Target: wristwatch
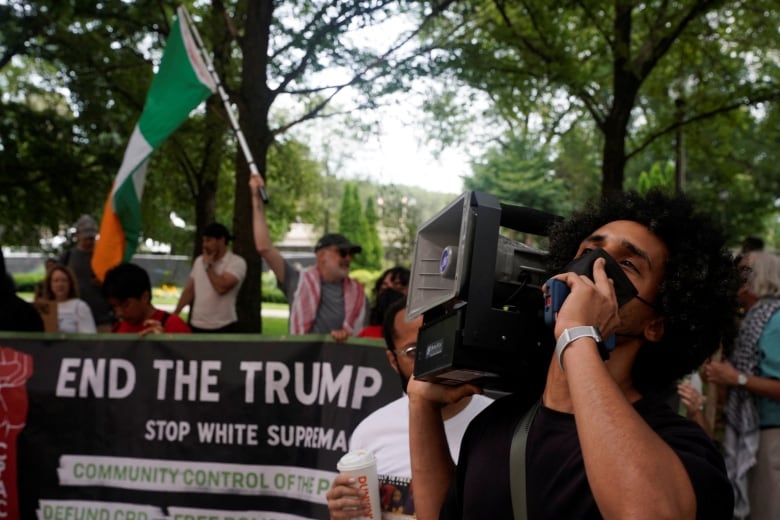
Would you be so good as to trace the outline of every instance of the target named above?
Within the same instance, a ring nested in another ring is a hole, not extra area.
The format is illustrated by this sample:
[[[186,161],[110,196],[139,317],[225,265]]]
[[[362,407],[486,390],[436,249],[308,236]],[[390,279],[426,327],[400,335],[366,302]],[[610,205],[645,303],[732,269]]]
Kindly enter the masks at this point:
[[[559,366],[563,369],[562,362],[563,353],[568,346],[574,341],[583,337],[590,337],[594,339],[598,347],[599,353],[604,360],[609,359],[609,352],[603,341],[600,333],[596,327],[592,326],[577,326],[565,329],[556,342],[556,346],[555,351],[559,362]]]
[[[745,387],[748,381],[748,378],[746,374],[739,372],[741,373],[738,373],[737,381],[737,385]]]

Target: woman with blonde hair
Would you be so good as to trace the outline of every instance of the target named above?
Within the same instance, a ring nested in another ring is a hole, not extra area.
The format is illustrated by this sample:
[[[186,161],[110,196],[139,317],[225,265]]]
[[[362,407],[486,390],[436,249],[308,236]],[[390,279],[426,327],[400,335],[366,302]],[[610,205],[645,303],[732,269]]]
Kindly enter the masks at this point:
[[[45,290],[46,298],[57,302],[57,320],[59,332],[80,333],[96,333],[96,326],[92,313],[87,303],[79,298],[79,292],[78,283],[73,273],[68,267],[58,264],[50,269],[45,280]]]

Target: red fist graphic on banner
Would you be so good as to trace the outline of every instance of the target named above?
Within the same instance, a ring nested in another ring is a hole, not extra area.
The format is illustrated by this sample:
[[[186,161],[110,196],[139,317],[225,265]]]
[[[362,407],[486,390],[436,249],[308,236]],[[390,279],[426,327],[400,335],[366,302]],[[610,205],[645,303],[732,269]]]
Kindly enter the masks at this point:
[[[28,398],[25,383],[31,376],[33,372],[33,361],[31,356],[7,347],[0,347],[0,519],[19,519],[18,487],[17,480],[17,437],[25,425],[28,411]]]

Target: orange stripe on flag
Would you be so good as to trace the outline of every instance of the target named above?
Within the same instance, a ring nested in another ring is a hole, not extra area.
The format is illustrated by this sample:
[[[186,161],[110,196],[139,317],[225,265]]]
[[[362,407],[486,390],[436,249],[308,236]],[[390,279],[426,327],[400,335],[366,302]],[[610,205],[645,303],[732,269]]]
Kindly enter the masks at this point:
[[[125,233],[118,217],[113,210],[112,203],[113,187],[107,199],[101,221],[99,236],[95,246],[91,263],[93,271],[98,279],[102,282],[104,280],[106,272],[113,267],[120,264],[123,260],[126,244]]]

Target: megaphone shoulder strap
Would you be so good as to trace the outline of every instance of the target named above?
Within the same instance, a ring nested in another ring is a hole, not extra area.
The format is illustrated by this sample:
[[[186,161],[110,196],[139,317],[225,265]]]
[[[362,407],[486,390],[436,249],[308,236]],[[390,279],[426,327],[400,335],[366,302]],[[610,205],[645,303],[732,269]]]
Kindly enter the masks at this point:
[[[526,450],[528,434],[534,418],[541,401],[536,401],[528,410],[520,421],[515,430],[512,440],[510,450],[510,484],[512,504],[515,520],[527,520],[526,472]]]

